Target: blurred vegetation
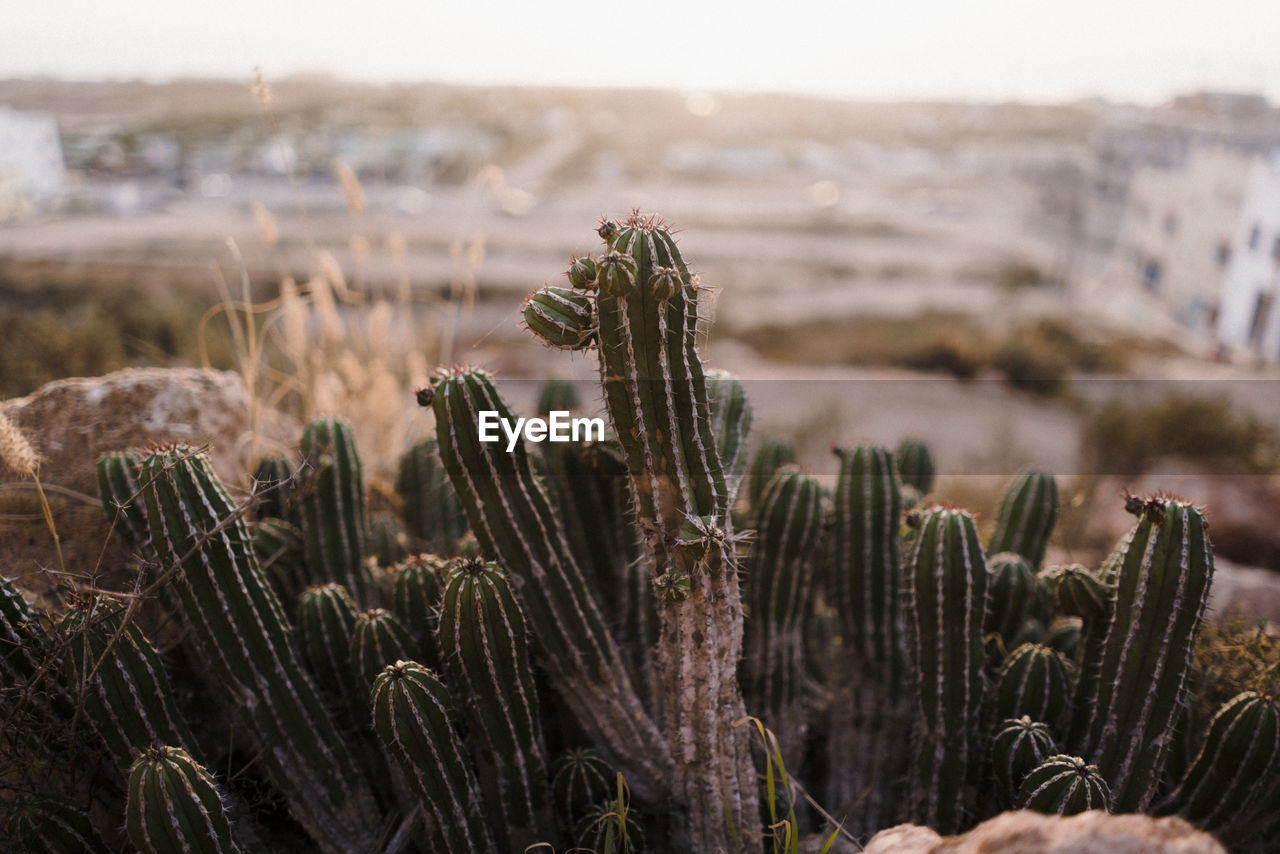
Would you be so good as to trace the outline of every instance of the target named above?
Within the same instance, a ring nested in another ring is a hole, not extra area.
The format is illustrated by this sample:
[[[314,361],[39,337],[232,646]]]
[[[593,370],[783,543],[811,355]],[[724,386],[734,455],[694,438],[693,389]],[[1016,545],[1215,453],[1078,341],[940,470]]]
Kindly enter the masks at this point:
[[[0,364],[7,366],[0,374],[0,399],[22,396],[55,379],[82,376],[97,376],[129,366],[200,365],[201,359],[197,330],[202,316],[218,298],[211,291],[183,286],[150,285],[133,287],[93,281],[72,282],[19,279],[0,272]],[[207,328],[206,341],[211,367],[229,368],[234,365],[230,338],[225,323],[213,322]]]
[[[1280,634],[1274,626],[1253,625],[1238,617],[1233,617],[1223,621],[1205,620],[1195,648],[1196,692],[1202,719],[1206,721],[1223,704],[1242,691],[1250,690],[1273,697],[1280,697]]]
[[[1082,426],[1082,455],[1093,471],[1121,474],[1137,474],[1146,470],[1161,457],[1179,457],[1228,465],[1242,472],[1262,474],[1280,471],[1280,436],[1268,425],[1254,416],[1235,414],[1228,399],[1217,397],[1199,397],[1175,394],[1150,403],[1114,401],[1103,405],[1087,416]]]
[[[878,317],[814,320],[790,326],[768,325],[743,331],[735,335],[766,357],[785,362],[889,366],[944,373],[964,380],[993,371],[1018,389],[1049,397],[1061,393],[1072,373],[1124,372],[1136,342],[1121,339],[1094,341],[1065,320],[1044,318],[1019,325],[1006,332],[997,332],[964,315],[929,311],[913,317]]]

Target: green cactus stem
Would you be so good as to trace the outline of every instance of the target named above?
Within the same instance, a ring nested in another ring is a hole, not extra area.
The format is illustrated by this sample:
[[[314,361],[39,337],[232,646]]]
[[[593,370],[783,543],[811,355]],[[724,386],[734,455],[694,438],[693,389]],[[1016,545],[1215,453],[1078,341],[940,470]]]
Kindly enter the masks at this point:
[[[618,761],[637,793],[661,791],[670,773],[670,758],[630,679],[625,663],[580,567],[572,553],[561,524],[539,480],[534,477],[523,441],[517,441],[512,454],[495,444],[478,441],[478,412],[495,410],[500,418],[513,418],[485,373],[474,369],[455,369],[441,372],[432,394],[441,457],[485,557],[499,560],[518,581],[517,593],[542,651],[552,686],[560,695],[577,698],[571,710],[596,743]]]
[[[235,839],[223,805],[223,797],[211,775],[184,750],[170,746],[156,746],[143,751],[129,769],[126,828],[131,842],[144,854],[239,854],[245,850]]]
[[[550,346],[568,350],[581,350],[596,344],[597,332],[594,303],[588,296],[577,291],[564,288],[547,286],[529,295],[522,307],[523,320],[531,331]]]
[[[281,457],[267,457],[260,460],[254,471],[253,479],[254,487],[253,491],[258,503],[257,514],[258,518],[271,518],[287,520],[297,525],[301,521],[298,506],[298,480],[295,476],[299,468],[288,459]]]
[[[305,541],[301,530],[291,523],[282,519],[270,518],[260,521],[253,531],[253,547],[263,573],[282,602],[295,602],[311,583],[305,555]]]
[[[345,852],[360,850],[378,835],[381,819],[374,805],[372,793],[328,715],[316,688],[304,671],[289,622],[278,599],[260,572],[245,522],[211,468],[207,456],[180,446],[157,451],[143,460],[144,495],[152,538],[163,566],[171,570],[184,615],[226,693],[246,719],[247,728],[257,740],[273,783],[284,793],[292,811],[324,851]]]
[[[746,470],[748,459],[746,449],[748,437],[753,418],[753,412],[741,382],[726,371],[717,369],[705,371],[713,432],[716,438],[716,445],[723,469],[728,493],[727,505],[732,506]]]
[[[786,465],[795,463],[797,459],[794,447],[788,440],[765,439],[751,461],[746,474],[747,504],[753,508],[759,506],[761,496],[776,472]]]
[[[346,588],[336,583],[307,587],[298,600],[298,638],[309,669],[319,687],[348,711],[363,710],[366,700],[363,691],[357,691],[358,682],[354,668],[353,641],[358,609]]]
[[[436,636],[438,621],[438,607],[443,588],[443,578],[449,561],[435,555],[423,553],[409,557],[397,564],[393,570],[392,611],[409,632],[423,656],[422,663],[436,671],[443,663],[439,654]]]
[[[966,823],[971,806],[968,791],[980,769],[978,729],[985,695],[983,631],[987,595],[988,569],[973,520],[966,511],[937,507],[928,511],[920,521],[909,572],[912,653],[921,730],[916,740],[916,810],[924,823],[942,833],[954,833]]]
[[[1109,787],[1097,768],[1078,757],[1056,754],[1025,776],[1017,796],[1018,807],[1042,813],[1067,816],[1090,810],[1109,810],[1112,798]]]
[[[987,550],[991,554],[1009,551],[1022,554],[1037,571],[1041,564],[1057,518],[1059,499],[1056,481],[1051,473],[1033,470],[1029,470],[1018,475],[1006,490],[1000,505],[995,529]]]
[[[1017,807],[1016,797],[1022,783],[1028,774],[1059,752],[1048,725],[1026,716],[1016,719],[1005,719],[997,727],[991,743],[990,754],[995,778],[1000,792],[1003,808],[1012,809]]]
[[[404,500],[404,520],[407,532],[428,550],[438,554],[449,554],[453,552],[458,541],[466,531],[466,516],[440,460],[436,439],[427,439],[412,446],[402,457],[399,464],[396,486],[397,492]]]
[[[99,602],[82,610],[71,610],[61,621],[61,633],[67,643],[64,660],[69,684],[75,687],[82,699],[85,714],[120,768],[127,769],[138,753],[155,744],[179,745],[199,761],[200,753],[193,735],[180,711],[158,653],[137,625],[128,618],[124,606]]]
[[[598,752],[590,748],[571,748],[557,758],[551,768],[551,785],[554,803],[561,820],[568,826],[572,826],[594,806],[607,800],[613,792],[615,784],[615,772]]]
[[[1161,808],[1161,812],[1176,812],[1203,829],[1216,832],[1232,830],[1250,825],[1269,791],[1280,787],[1280,705],[1273,699],[1248,690],[1231,699],[1213,717],[1201,749],[1180,783]]]
[[[416,660],[421,657],[418,645],[409,631],[388,609],[374,608],[357,614],[354,626],[352,644],[353,667],[362,686],[370,686],[387,665],[399,660]]]
[[[1032,599],[1035,594],[1036,575],[1029,561],[1017,552],[1003,552],[989,556],[988,563],[990,574],[990,593],[985,632],[999,634],[1007,647],[1011,647],[1028,614]]]
[[[498,565],[476,560],[457,560],[448,574],[440,606],[439,643],[459,696],[466,698],[467,719],[495,775],[498,798],[501,803],[505,845],[519,850],[539,840],[546,841],[555,837],[543,736],[533,676],[528,657],[528,639],[523,615],[510,588],[508,578]]]
[[[367,574],[364,564],[366,550],[365,507],[361,464],[349,426],[337,419],[315,419],[304,428],[300,445],[305,464],[300,498],[308,564],[314,583],[335,582],[343,584],[358,603],[367,603]]]
[[[1015,718],[1025,715],[1056,727],[1067,713],[1070,694],[1074,680],[1071,665],[1064,656],[1049,647],[1040,644],[1026,643],[1013,650],[1006,659],[999,673],[995,702],[996,714],[1001,719]]]
[[[1090,713],[1084,754],[1095,762],[1111,785],[1116,811],[1145,811],[1159,786],[1169,739],[1180,705],[1185,702],[1192,655],[1213,573],[1213,557],[1207,534],[1207,524],[1199,508],[1175,499],[1155,496],[1146,503],[1117,564],[1114,603],[1099,661],[1084,668],[1097,667],[1096,690],[1079,708]]]
[[[12,809],[4,827],[4,835],[12,851],[24,854],[113,854],[114,850],[93,825],[89,816],[82,808],[66,801],[47,797],[28,797],[5,804]]]
[[[433,672],[414,662],[399,661],[389,665],[375,681],[372,689],[374,727],[385,749],[392,756],[431,817],[449,852],[488,852],[497,850],[489,832],[481,804],[478,785],[466,753],[451,723],[451,705],[447,690]]]
[[[935,476],[935,464],[930,450],[924,442],[908,438],[901,441],[895,452],[895,460],[900,478],[904,484],[915,489],[920,497],[928,495],[932,489]]]
[[[99,459],[96,466],[100,498],[108,517],[116,527],[122,530],[129,543],[145,555],[152,555],[145,507],[140,497],[141,485],[138,479],[142,455],[134,451],[126,451],[106,455]]]

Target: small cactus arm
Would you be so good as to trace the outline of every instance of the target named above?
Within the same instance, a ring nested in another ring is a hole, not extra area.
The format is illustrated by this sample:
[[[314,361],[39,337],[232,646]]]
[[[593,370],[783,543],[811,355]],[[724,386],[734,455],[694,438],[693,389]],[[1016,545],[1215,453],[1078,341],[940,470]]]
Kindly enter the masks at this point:
[[[211,775],[184,750],[170,746],[150,747],[140,754],[129,769],[126,827],[130,841],[144,854],[242,854],[246,850],[236,841],[223,805],[223,797]]]
[[[901,441],[895,452],[895,459],[900,476],[904,484],[915,489],[921,498],[928,495],[932,489],[935,476],[935,463],[928,447],[924,442],[907,438]]]
[[[287,520],[297,525],[301,520],[298,510],[297,479],[295,475],[298,468],[287,459],[282,457],[267,457],[260,460],[255,468],[253,477],[254,493],[258,503],[257,514],[258,518],[274,518]]]
[[[706,371],[712,428],[721,462],[728,491],[727,503],[732,508],[747,466],[747,442],[753,418],[753,411],[741,382],[726,371],[717,369]]]
[[[571,289],[547,286],[529,295],[522,308],[523,319],[531,331],[549,345],[560,349],[579,350],[592,346],[596,342],[597,330],[594,303],[587,295]]]
[[[1019,474],[1006,490],[1000,505],[995,529],[987,550],[991,554],[1010,551],[1023,555],[1035,569],[1039,569],[1057,518],[1059,503],[1058,489],[1053,475],[1047,472],[1031,470]]]
[[[433,672],[414,662],[399,661],[387,666],[375,681],[372,690],[373,716],[375,729],[386,751],[397,763],[446,842],[448,851],[463,854],[482,854],[497,850],[489,833],[481,804],[478,785],[467,754],[453,728],[448,692]]]
[[[1156,793],[1164,767],[1169,738],[1181,705],[1185,702],[1193,652],[1213,573],[1213,558],[1204,517],[1198,508],[1173,498],[1153,498],[1145,505],[1117,564],[1114,603],[1098,663],[1085,662],[1086,670],[1096,668],[1096,686],[1079,710],[1090,715],[1084,755],[1096,763],[1111,786],[1116,811],[1122,812],[1145,811]]]
[[[337,701],[337,705],[356,721],[364,721],[363,709],[367,705],[363,691],[357,691],[358,681],[354,671],[353,640],[358,609],[346,588],[333,582],[307,588],[298,599],[297,632],[299,642],[310,672],[321,690]]]
[[[368,601],[368,586],[364,558],[367,550],[362,469],[350,428],[338,419],[315,419],[304,428],[300,445],[305,464],[300,498],[308,564],[313,583],[338,582],[346,587],[357,603],[364,604]]]
[[[915,764],[916,810],[924,823],[942,833],[954,833],[968,820],[968,791],[979,769],[979,724],[985,696],[983,627],[986,607],[988,571],[973,519],[963,510],[933,508],[921,519],[909,571],[910,605],[913,662],[916,675],[916,694],[922,729],[917,739]]]
[[[1036,575],[1029,561],[1017,552],[1002,552],[993,554],[987,559],[990,572],[990,591],[985,632],[999,634],[1007,647],[1011,648],[1027,616],[1036,588]]]
[[[548,841],[556,837],[548,785],[548,772],[533,675],[528,657],[528,640],[524,618],[505,574],[498,565],[470,559],[456,561],[448,575],[440,606],[439,643],[458,696],[466,698],[465,710],[470,729],[487,757],[486,765],[494,769],[502,813],[504,846],[519,850],[538,841]]]
[[[231,701],[237,705],[259,745],[273,783],[282,791],[296,817],[326,853],[361,850],[377,837],[380,819],[371,790],[328,715],[316,687],[303,669],[291,626],[277,597],[260,572],[245,522],[211,468],[207,456],[180,446],[156,451],[143,461],[144,495],[152,539],[163,565],[171,570],[183,614]]]

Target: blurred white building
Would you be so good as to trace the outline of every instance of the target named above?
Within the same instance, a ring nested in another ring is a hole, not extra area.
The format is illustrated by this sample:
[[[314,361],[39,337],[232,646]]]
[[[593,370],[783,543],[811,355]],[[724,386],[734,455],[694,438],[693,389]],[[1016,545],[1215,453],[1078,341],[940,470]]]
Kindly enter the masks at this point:
[[[1217,333],[1222,343],[1240,352],[1248,353],[1270,361],[1280,361],[1280,193],[1280,159],[1274,158],[1270,162],[1258,161],[1252,164],[1246,185],[1243,202],[1236,226],[1230,258],[1222,283],[1222,304]]]
[[[21,112],[0,105],[0,221],[11,221],[50,207],[64,189],[66,173],[57,123],[52,114]]]

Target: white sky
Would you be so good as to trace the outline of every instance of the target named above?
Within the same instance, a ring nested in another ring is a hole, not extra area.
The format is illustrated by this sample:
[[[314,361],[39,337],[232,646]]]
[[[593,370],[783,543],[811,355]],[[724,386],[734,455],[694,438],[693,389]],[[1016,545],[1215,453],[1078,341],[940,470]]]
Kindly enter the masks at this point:
[[[1177,92],[1208,88],[1262,92],[1280,103],[1280,0],[798,0],[742,2],[698,0],[650,0],[623,4],[589,0],[336,0],[220,0],[196,4],[190,0],[8,0],[0,17],[0,77],[44,75],[82,79],[199,75],[248,79],[256,65],[274,79],[296,71],[324,71],[352,79],[661,87],[683,90],[771,90],[883,99],[929,98],[1061,100],[1093,95],[1154,104]]]

